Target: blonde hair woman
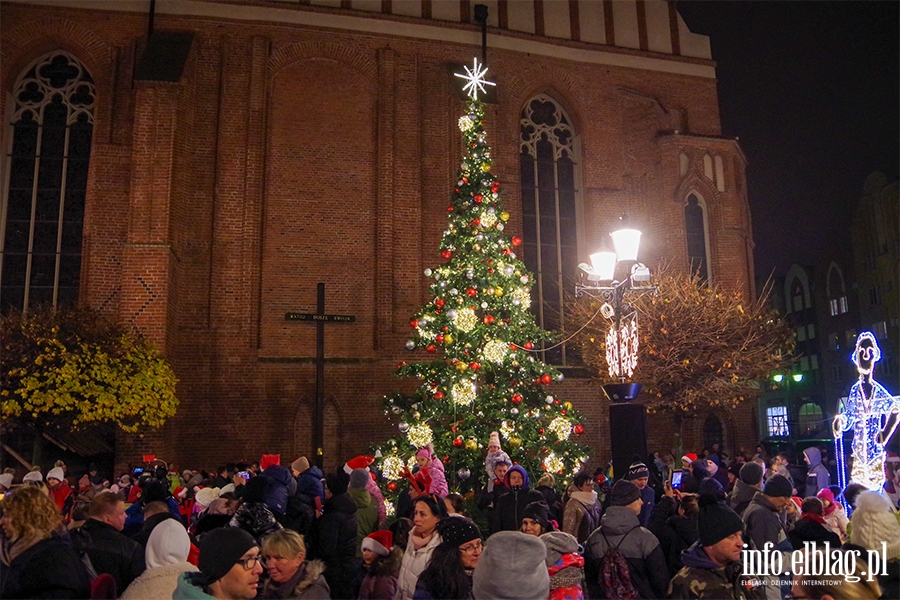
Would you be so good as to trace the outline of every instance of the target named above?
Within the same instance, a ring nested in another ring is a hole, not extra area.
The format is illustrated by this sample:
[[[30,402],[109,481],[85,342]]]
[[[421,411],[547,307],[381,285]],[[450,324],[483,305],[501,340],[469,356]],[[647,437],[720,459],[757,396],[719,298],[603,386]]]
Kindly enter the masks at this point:
[[[65,531],[59,509],[43,490],[33,486],[23,486],[12,493],[6,495],[0,504],[0,525],[7,540],[0,557],[3,573],[0,597],[13,598],[53,597],[58,598],[90,598],[90,577],[78,554],[61,537]]]
[[[330,599],[330,589],[324,577],[325,564],[318,560],[306,561],[306,547],[302,536],[292,530],[281,530],[264,537],[262,541],[262,553],[270,578],[266,583],[262,591],[260,598]]]

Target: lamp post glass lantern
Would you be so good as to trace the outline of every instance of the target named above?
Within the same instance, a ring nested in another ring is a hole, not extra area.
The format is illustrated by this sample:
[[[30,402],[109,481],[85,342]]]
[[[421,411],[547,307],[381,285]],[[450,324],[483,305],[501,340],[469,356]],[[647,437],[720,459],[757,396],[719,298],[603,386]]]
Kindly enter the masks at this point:
[[[591,264],[580,263],[579,270],[582,281],[575,284],[575,298],[586,295],[604,303],[599,313],[610,321],[610,326],[606,339],[606,355],[610,377],[619,380],[618,386],[603,386],[612,400],[630,400],[636,396],[640,386],[636,384],[625,384],[626,380],[632,377],[636,366],[639,343],[637,312],[632,303],[646,293],[657,290],[656,285],[641,285],[650,281],[650,270],[637,260],[641,235],[639,230],[625,227],[610,234],[616,251],[602,250],[590,256]],[[620,281],[614,278],[620,264],[628,268],[627,275]]]

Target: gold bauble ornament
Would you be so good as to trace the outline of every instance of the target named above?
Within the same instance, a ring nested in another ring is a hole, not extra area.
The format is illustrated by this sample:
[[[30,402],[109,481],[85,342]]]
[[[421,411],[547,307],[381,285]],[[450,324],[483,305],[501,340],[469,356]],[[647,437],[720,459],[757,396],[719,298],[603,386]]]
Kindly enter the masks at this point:
[[[573,405],[571,404],[572,403],[567,401],[563,403],[563,406],[567,411],[572,409]]]
[[[509,212],[503,211],[500,215],[500,219],[505,222],[509,220],[510,216]]]
[[[482,165],[481,170],[486,173],[486,172],[490,172],[491,168],[491,165],[488,163],[486,163]]]
[[[412,413],[413,418],[418,420],[419,418],[420,420],[421,416],[420,412],[416,411]]]
[[[518,437],[511,437],[509,440],[510,445],[515,448],[516,448],[520,447],[522,443],[522,439]]]
[[[471,439],[466,441],[465,445],[466,449],[470,451],[474,451],[477,450],[477,442]]]
[[[449,345],[453,343],[453,339],[452,335],[448,334],[444,334],[444,341],[445,345]]]
[[[495,296],[500,297],[503,295],[503,291],[502,288],[498,287],[494,289],[494,292]]]
[[[468,366],[465,362],[460,361],[456,364],[456,368],[458,371],[463,372],[467,370]]]

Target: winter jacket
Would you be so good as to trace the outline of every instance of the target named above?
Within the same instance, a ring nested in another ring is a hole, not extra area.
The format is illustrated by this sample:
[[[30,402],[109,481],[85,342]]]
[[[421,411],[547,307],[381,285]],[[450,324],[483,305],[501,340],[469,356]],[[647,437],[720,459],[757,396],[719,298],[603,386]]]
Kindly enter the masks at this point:
[[[657,538],[648,530],[640,526],[637,515],[629,508],[624,506],[610,506],[602,516],[599,527],[590,535],[585,546],[585,575],[590,597],[604,597],[597,578],[600,572],[600,562],[610,546],[616,547],[627,561],[632,582],[642,598],[648,599],[665,597],[669,579],[665,558]]]
[[[145,519],[141,529],[138,533],[133,534],[130,538],[145,548],[153,529],[160,523],[168,519],[172,518],[170,512],[156,514],[147,519]]]
[[[500,496],[495,496],[494,509],[491,515],[491,533],[506,530],[518,531],[520,529],[523,509],[530,503],[537,501],[541,502],[545,499],[541,493],[530,489],[529,477],[524,468],[519,465],[514,465],[506,474],[504,482],[505,486],[509,491]],[[516,472],[523,477],[523,484],[514,489],[509,482],[510,475]]]
[[[385,522],[387,517],[384,496],[375,481],[370,477],[367,483],[366,489],[372,497],[375,505],[378,516],[378,526],[376,529],[381,527]]]
[[[186,572],[178,576],[175,590],[171,595],[172,600],[215,600],[215,597],[207,593],[203,586],[199,582],[202,576],[198,573]]]
[[[326,566],[325,577],[334,598],[356,598],[361,572],[360,562],[356,557],[356,543],[358,528],[356,517],[357,505],[348,494],[338,494],[327,500],[323,508],[323,515],[316,519],[310,530],[307,547],[310,558],[324,561]]]
[[[650,519],[650,516],[655,506],[655,491],[648,485],[640,490],[642,502],[641,510],[638,516],[639,522],[643,527],[647,527]]]
[[[426,468],[431,480],[430,485],[427,492],[431,494],[436,494],[441,498],[446,497],[449,491],[443,464],[439,458],[435,456],[433,456]]]
[[[554,521],[561,522],[563,521],[563,508],[559,499],[559,495],[554,488],[545,485],[536,487],[535,490],[542,494],[545,502],[549,508],[549,519]]]
[[[146,570],[143,574],[132,582],[121,596],[119,600],[142,600],[166,598],[171,598],[176,588],[178,579],[181,574],[187,572],[195,572],[199,569],[193,565],[186,562],[166,565]]]
[[[311,506],[315,508],[314,498],[318,497],[324,506],[325,498],[324,486],[323,481],[324,475],[320,469],[316,466],[312,466],[297,477],[297,495],[299,495]]]
[[[762,492],[757,492],[745,511],[742,518],[746,526],[745,530],[751,549],[762,550],[766,542],[772,542],[770,549],[779,550],[785,552],[791,552],[792,548],[789,541],[779,513],[763,494]]]
[[[663,496],[655,508],[651,516],[648,528],[659,540],[669,569],[669,575],[673,576],[682,568],[681,553],[698,540],[698,519],[696,515],[688,517],[678,514],[676,501],[670,496]]]
[[[71,488],[66,480],[62,480],[58,486],[54,488],[48,488],[48,492],[50,497],[57,506],[63,516],[64,522],[68,524],[71,520],[72,511],[75,504],[76,496],[73,489]]]
[[[365,575],[361,583],[358,600],[392,600],[398,596],[398,575],[403,556],[403,549],[395,546],[390,549],[390,555],[386,557],[380,557],[371,565],[363,565]]]
[[[815,447],[809,447],[803,451],[809,462],[809,467],[806,478],[806,488],[805,497],[816,496],[821,489],[826,488],[830,486],[830,475],[827,469],[822,463],[820,450]]]
[[[741,517],[752,499],[757,492],[760,491],[760,488],[748,485],[739,479],[735,483],[734,489],[728,497],[727,504]]]
[[[601,508],[597,500],[597,492],[592,490],[591,492],[575,491],[571,493],[569,501],[565,505],[561,530],[575,537],[580,544],[584,544],[592,532],[599,526],[601,514]]]
[[[412,600],[415,593],[418,577],[426,567],[434,550],[442,541],[440,535],[435,532],[431,540],[422,548],[416,549],[411,534],[404,554],[398,579],[398,594],[395,600]]]
[[[280,465],[274,464],[266,468],[259,476],[267,480],[269,484],[266,496],[265,503],[277,518],[282,517],[286,512],[289,494],[289,486],[292,480],[290,472]]]
[[[705,459],[699,459],[692,462],[690,472],[684,474],[680,490],[685,493],[699,493],[699,489],[700,483],[706,478],[711,476],[707,468]]]
[[[12,560],[9,565],[0,561],[0,598],[56,598],[63,599],[90,598],[91,580],[83,562],[70,543],[64,538],[55,535],[49,538],[39,541]]]
[[[326,567],[322,561],[315,560],[302,563],[293,577],[282,584],[278,584],[268,578],[258,598],[269,599],[282,599],[286,598],[308,600],[330,600],[331,592],[324,575]]]
[[[838,535],[842,541],[842,543],[846,541],[848,536],[847,531],[849,520],[843,507],[840,503],[835,502],[834,507],[830,512],[827,508],[824,518],[826,527]]]
[[[765,588],[757,585],[751,586],[750,582],[755,578],[742,576],[743,566],[740,560],[721,568],[710,560],[698,541],[684,552],[681,558],[684,565],[672,579],[668,589],[668,598],[677,599],[748,600],[765,599]]]
[[[348,494],[353,500],[358,508],[355,514],[357,523],[356,550],[356,554],[357,558],[362,558],[361,544],[363,539],[378,528],[378,516],[375,504],[371,496],[367,490],[363,489],[349,489]]]
[[[796,522],[793,529],[789,533],[789,539],[794,550],[802,550],[804,546],[804,542],[815,542],[819,547],[823,547],[825,542],[829,542],[831,548],[839,548],[842,543],[839,536],[825,526],[824,518],[818,515],[812,514],[803,514]]]
[[[97,574],[108,573],[116,580],[118,590],[122,593],[145,569],[145,561],[144,548],[139,544],[116,530],[113,526],[95,519],[89,519],[79,528],[77,536],[88,536],[85,545],[87,553]]]
[[[584,558],[576,552],[563,554],[553,565],[548,566],[548,574],[550,578],[550,587],[549,600],[584,600],[584,595],[581,585],[584,575]]]
[[[275,516],[265,503],[249,503],[241,506],[230,520],[228,526],[240,528],[251,534],[258,542],[266,535],[275,531],[283,530],[283,526],[276,520]]]
[[[144,519],[143,514],[144,502],[140,499],[126,508],[126,520],[123,532],[126,535],[132,535],[140,531]],[[176,500],[171,496],[166,498],[166,503],[173,518],[180,520],[181,516],[180,508]]]

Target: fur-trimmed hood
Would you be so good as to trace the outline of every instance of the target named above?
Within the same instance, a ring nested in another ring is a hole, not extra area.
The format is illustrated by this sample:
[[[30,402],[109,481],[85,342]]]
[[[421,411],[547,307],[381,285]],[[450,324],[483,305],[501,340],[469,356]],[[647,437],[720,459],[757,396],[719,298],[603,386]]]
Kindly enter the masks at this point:
[[[403,559],[403,549],[397,546],[393,546],[388,556],[384,557],[380,557],[371,565],[364,565],[368,575],[375,577],[390,576],[397,576]]]
[[[262,597],[280,597],[301,598],[306,591],[313,586],[323,586],[327,590],[329,589],[324,577],[324,573],[326,566],[324,562],[319,560],[309,560],[302,564],[294,578],[296,582],[293,586],[293,590],[285,596],[279,596],[269,595],[279,586],[270,579],[266,581],[263,590]]]

